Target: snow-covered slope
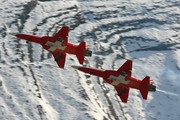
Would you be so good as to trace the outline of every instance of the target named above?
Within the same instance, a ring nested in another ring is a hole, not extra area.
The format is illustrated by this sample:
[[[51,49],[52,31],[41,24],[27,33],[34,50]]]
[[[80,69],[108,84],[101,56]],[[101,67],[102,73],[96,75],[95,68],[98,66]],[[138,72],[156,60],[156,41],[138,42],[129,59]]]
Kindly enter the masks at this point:
[[[179,0],[120,0],[110,0],[112,1],[100,0],[97,1],[89,0],[54,1],[20,0],[13,1],[9,0],[2,0],[0,6],[0,46],[0,119],[3,120],[30,120],[88,120],[146,120],[180,120],[180,90],[180,81],[179,77],[180,69],[180,15]],[[69,37],[69,41],[78,45],[81,37],[87,42],[93,52],[93,56],[86,59],[84,65],[94,67],[105,69],[118,69],[125,61],[125,59],[133,59],[133,76],[142,79],[147,75],[151,76],[157,87],[157,92],[149,94],[147,101],[143,100],[138,90],[131,89],[127,105],[122,103],[113,87],[107,84],[100,78],[94,76],[88,77],[83,73],[78,72],[71,68],[71,65],[80,65],[74,55],[67,55],[65,69],[59,69],[50,53],[42,49],[41,46],[33,43],[27,45],[25,41],[21,40],[9,35],[8,32],[12,32],[29,33],[39,35],[53,35],[64,25],[70,26]]]

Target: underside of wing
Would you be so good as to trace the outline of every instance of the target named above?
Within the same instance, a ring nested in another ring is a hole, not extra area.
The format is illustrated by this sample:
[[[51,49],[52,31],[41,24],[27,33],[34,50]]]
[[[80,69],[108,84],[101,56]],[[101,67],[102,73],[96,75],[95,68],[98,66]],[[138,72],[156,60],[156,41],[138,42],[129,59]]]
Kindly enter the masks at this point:
[[[120,98],[122,102],[127,103],[129,92],[129,87],[120,86],[116,86],[115,88],[118,94],[118,95]]]
[[[66,57],[66,54],[64,53],[56,52],[51,53],[53,54],[55,60],[60,68],[64,68],[65,61]]]

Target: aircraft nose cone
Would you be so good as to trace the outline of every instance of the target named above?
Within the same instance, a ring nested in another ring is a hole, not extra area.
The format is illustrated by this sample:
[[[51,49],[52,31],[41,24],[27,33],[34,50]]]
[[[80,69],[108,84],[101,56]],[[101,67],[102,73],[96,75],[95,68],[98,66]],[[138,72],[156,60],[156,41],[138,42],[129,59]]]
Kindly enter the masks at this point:
[[[8,33],[11,35],[16,36],[18,34],[16,33]]]
[[[75,69],[81,68],[78,66],[70,66]]]

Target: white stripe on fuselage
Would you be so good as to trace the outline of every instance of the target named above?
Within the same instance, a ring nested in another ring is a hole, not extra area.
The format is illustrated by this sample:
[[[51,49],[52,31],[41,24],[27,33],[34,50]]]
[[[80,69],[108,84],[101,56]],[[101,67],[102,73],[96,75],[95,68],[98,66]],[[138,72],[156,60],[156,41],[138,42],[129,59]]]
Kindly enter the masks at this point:
[[[63,47],[62,42],[56,41],[55,43],[48,41],[47,41],[45,45],[50,46],[50,48],[48,50],[52,52],[53,52],[57,49],[63,50],[68,46],[64,46]]]
[[[120,83],[125,84],[127,84],[131,81],[129,80],[125,80],[125,76],[119,75],[118,77],[111,75],[110,75],[108,79],[112,80],[114,82],[110,83],[115,86],[116,86]]]

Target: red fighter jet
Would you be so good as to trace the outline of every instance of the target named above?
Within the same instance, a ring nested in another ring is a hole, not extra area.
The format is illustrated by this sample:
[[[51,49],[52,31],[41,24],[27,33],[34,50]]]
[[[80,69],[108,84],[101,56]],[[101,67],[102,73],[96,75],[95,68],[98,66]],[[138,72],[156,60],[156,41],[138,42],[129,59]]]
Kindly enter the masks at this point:
[[[64,26],[60,31],[53,36],[41,36],[43,37],[32,35],[27,34],[23,34],[9,33],[12,35],[17,37],[21,39],[27,40],[27,44],[29,42],[34,42],[39,44],[42,45],[43,48],[51,52],[53,55],[55,59],[55,60],[60,68],[64,68],[65,61],[66,55],[66,53],[72,54],[76,55],[80,64],[83,64],[84,60],[84,56],[90,56],[92,55],[92,51],[90,51],[88,47],[87,47],[85,42],[83,41],[78,45],[73,45],[75,44],[68,43],[68,27],[66,26]]]
[[[131,77],[132,66],[132,62],[131,60],[127,60],[117,71],[111,70],[102,70],[94,68],[83,67],[77,66],[71,66],[74,68],[86,73],[100,77],[101,77],[108,83],[114,86],[118,94],[118,95],[122,101],[123,102],[127,103],[129,91],[130,88],[139,89],[142,95],[143,99],[147,99],[148,92],[150,91],[155,92],[156,90],[156,86],[153,85],[153,81],[152,80],[151,81],[149,76],[147,76],[142,80],[141,80]]]

